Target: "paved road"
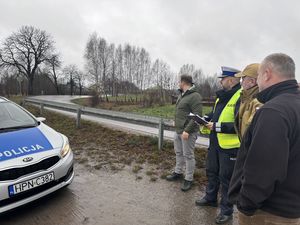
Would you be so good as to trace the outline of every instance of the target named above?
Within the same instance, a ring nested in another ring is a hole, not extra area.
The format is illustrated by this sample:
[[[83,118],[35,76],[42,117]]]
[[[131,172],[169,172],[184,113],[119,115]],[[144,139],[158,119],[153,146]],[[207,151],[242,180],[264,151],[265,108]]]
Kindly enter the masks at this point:
[[[136,179],[135,175],[128,169],[114,173],[105,170],[95,171],[89,171],[86,167],[76,164],[75,167],[76,175],[73,183],[67,188],[55,193],[49,197],[47,197],[0,217],[0,224],[3,225],[214,225],[214,219],[217,213],[216,208],[202,208],[195,206],[194,202],[196,198],[203,195],[200,191],[195,188],[186,193],[180,191],[180,182],[172,183],[159,179],[155,182],[149,181],[149,176],[143,175],[143,179]],[[235,223],[230,222],[229,225],[235,225]]]
[[[111,128],[125,131],[129,131],[133,133],[141,134],[150,135],[156,136],[158,133],[158,129],[141,125],[134,124],[126,122],[122,122],[114,120],[107,119],[101,118],[94,116],[82,115],[82,118],[88,120],[95,122],[97,122],[101,124]],[[62,103],[71,103],[71,100],[82,97],[90,97],[88,96],[59,96],[44,95],[40,96],[35,96],[30,98],[51,101]],[[196,143],[199,146],[208,146],[209,142],[208,138],[201,137],[199,136]],[[174,134],[174,132],[165,130],[164,134],[164,138],[169,140],[173,140]],[[74,117],[75,119],[76,115],[76,114],[71,112],[67,112],[60,110],[55,109],[51,109],[51,110],[62,113],[62,114]],[[51,108],[46,108],[49,109]]]
[[[88,98],[91,96],[85,95],[80,96],[78,95],[72,95],[74,96],[66,95],[40,95],[38,96],[33,96],[29,98],[31,98],[41,100],[53,101],[54,102],[64,103],[75,104],[70,101],[79,98]]]

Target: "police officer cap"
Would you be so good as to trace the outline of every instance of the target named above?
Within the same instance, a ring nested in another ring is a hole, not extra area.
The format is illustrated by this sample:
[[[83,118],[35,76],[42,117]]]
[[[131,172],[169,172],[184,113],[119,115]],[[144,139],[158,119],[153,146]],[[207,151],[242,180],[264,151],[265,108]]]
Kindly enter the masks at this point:
[[[234,68],[222,66],[221,69],[222,69],[222,73],[219,77],[218,75],[218,78],[231,77],[235,77],[235,73],[236,74],[240,72],[240,70]]]

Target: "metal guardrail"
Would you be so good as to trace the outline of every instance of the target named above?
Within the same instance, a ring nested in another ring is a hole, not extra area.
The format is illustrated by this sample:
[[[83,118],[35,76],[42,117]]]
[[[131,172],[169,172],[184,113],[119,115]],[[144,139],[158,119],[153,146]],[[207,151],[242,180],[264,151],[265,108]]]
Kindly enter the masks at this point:
[[[174,129],[173,121],[156,117],[140,115],[141,114],[128,113],[108,110],[92,108],[90,107],[84,107],[79,105],[64,103],[55,102],[35,99],[31,98],[25,98],[23,104],[29,103],[41,106],[40,107],[41,115],[43,112],[45,107],[47,107],[61,110],[75,113],[77,114],[76,119],[76,124],[77,128],[80,128],[81,115],[86,115],[97,116],[97,117],[127,122],[158,128],[158,149],[161,150],[163,146],[164,129],[170,130]]]

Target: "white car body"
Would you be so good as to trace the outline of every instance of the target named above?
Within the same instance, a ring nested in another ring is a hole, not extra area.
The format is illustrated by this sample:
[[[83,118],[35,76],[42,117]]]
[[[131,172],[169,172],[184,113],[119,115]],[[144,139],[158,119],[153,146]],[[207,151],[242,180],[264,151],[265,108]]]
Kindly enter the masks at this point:
[[[69,146],[67,137],[57,132],[48,126],[41,122],[44,118],[36,118],[22,107],[17,106],[36,121],[36,127],[22,128],[23,129],[4,131],[0,131],[0,213],[5,212],[38,199],[66,186],[70,184],[74,178],[73,163],[73,154]],[[6,103],[15,104],[0,96],[0,112],[2,106]],[[1,121],[1,113],[0,118]]]

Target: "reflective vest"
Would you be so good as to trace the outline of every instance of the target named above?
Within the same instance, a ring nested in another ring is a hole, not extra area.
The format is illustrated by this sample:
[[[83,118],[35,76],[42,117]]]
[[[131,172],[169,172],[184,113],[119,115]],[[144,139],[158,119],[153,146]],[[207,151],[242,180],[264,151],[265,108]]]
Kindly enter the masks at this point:
[[[218,120],[218,123],[222,123],[227,122],[234,123],[235,119],[235,108],[236,104],[239,99],[241,91],[241,89],[239,89],[231,98],[226,105],[222,111],[222,112]],[[240,141],[237,134],[236,134],[217,133],[217,137],[219,144],[221,148],[226,149],[239,148],[240,146]],[[217,99],[215,105],[214,111],[219,100],[220,99]]]
[[[209,135],[211,131],[205,126],[204,125],[200,125],[200,133],[204,135]]]

